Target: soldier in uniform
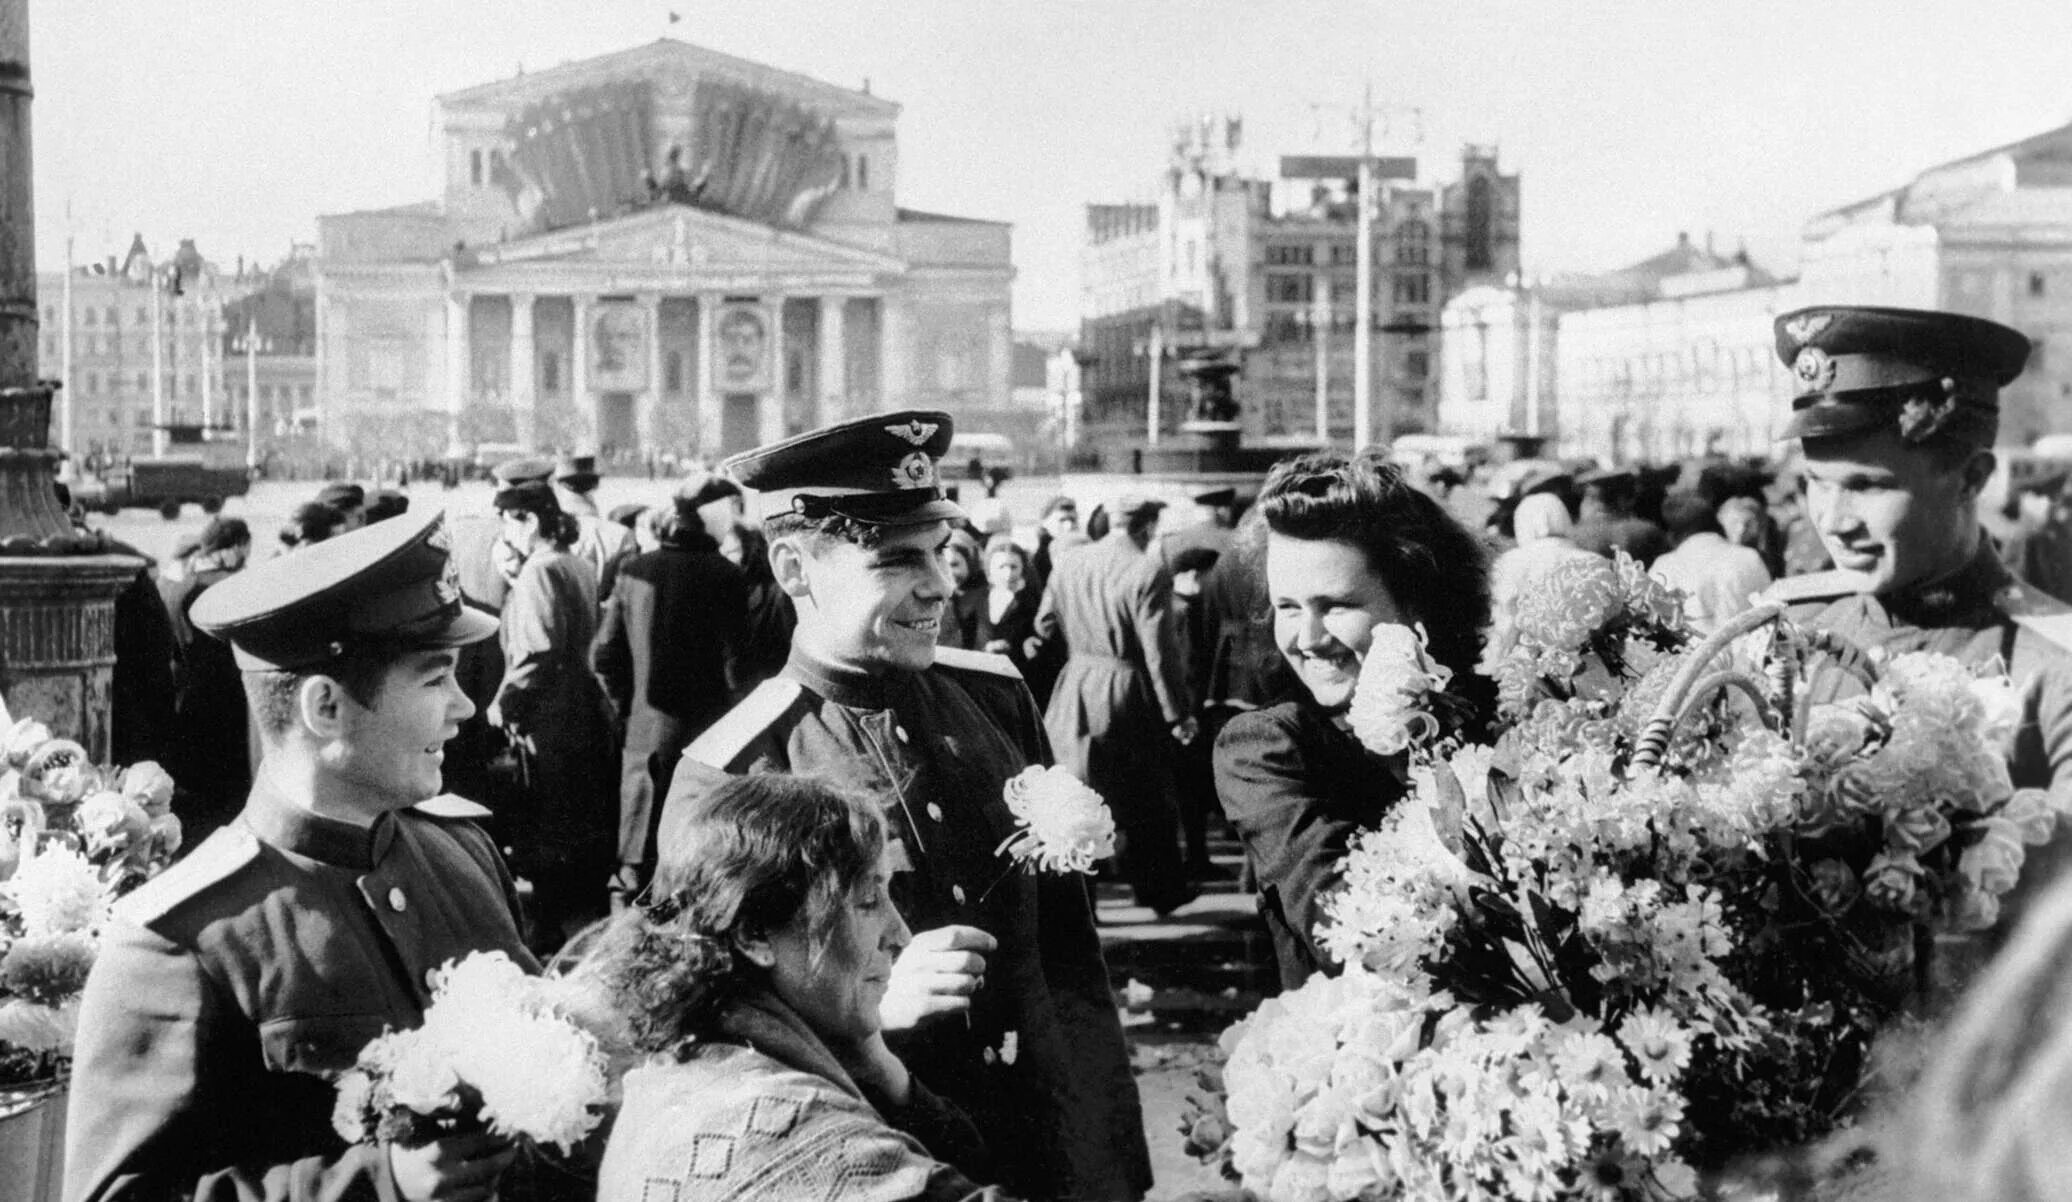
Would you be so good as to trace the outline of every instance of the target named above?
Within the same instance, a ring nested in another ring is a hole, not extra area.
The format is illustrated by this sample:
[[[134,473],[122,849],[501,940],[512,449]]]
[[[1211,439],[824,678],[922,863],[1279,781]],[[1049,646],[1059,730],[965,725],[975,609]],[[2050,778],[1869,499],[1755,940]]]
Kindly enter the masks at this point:
[[[1978,500],[1995,467],[1999,390],[2020,374],[2031,348],[2024,335],[1990,321],[1943,312],[1826,306],[1791,312],[1776,321],[1777,352],[1793,373],[1795,398],[1784,436],[1802,441],[1805,509],[1837,569],[1779,581],[1770,592],[1801,625],[1832,631],[1866,650],[1939,652],[1979,667],[2000,659],[2021,691],[2024,709],[2010,764],[2014,785],[2050,788],[2063,801],[2072,777],[2072,616],[2066,606],[2014,579],[1979,525]],[[2066,861],[2063,835],[2047,847],[2031,848],[2020,886],[2006,899],[1999,930],[2011,928],[2013,911]],[[1823,660],[1808,687],[1814,702],[1827,701],[1855,687],[1849,677]],[[1961,982],[1971,951],[1945,947],[1936,988]]]
[[[731,458],[722,467],[758,497],[774,578],[796,605],[797,624],[786,666],[690,746],[671,785],[660,834],[665,860],[681,814],[729,774],[768,770],[822,775],[881,797],[908,867],[896,876],[891,894],[916,937],[898,959],[882,1010],[889,1043],[917,1075],[970,1113],[1002,1166],[1003,1184],[1019,1196],[1134,1200],[1151,1184],[1142,1117],[1083,876],[1017,870],[996,851],[1016,828],[1002,788],[1025,768],[1051,761],[1040,714],[1019,675],[1005,656],[937,646],[936,635],[953,591],[946,561],[951,522],[963,516],[938,485],[935,465],[953,435],[949,414],[909,410],[844,422]]]
[[[73,1202],[118,1198],[232,1200],[491,1198],[513,1150],[487,1134],[451,1137],[419,1148],[344,1145],[332,1129],[333,1081],[376,1035],[421,1024],[433,970],[473,950],[501,950],[529,969],[537,968],[520,938],[514,883],[477,821],[487,810],[441,793],[441,747],[472,708],[453,677],[458,647],[493,636],[497,622],[461,603],[441,514],[428,521],[391,520],[235,574],[205,592],[189,614],[196,627],[232,643],[265,752],[239,818],[119,905],[84,991],[68,1121],[66,1197]]]

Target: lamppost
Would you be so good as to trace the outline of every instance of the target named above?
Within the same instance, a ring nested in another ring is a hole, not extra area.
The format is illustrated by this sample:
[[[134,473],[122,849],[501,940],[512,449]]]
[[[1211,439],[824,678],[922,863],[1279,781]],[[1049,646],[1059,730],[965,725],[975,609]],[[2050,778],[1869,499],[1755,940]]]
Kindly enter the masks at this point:
[[[263,350],[271,350],[268,341],[258,334],[256,328],[256,311],[248,315],[246,332],[233,343],[234,348],[244,354],[246,370],[246,407],[247,461],[248,469],[256,471],[261,463],[258,447],[260,423],[256,363],[256,354]]]

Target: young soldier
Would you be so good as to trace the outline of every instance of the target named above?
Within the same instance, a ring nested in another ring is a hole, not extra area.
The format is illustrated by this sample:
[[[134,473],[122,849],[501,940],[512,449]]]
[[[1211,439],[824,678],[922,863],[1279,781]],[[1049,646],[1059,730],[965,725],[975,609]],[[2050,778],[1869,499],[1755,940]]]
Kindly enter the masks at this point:
[[[691,745],[669,792],[660,839],[674,837],[673,815],[730,773],[770,770],[821,775],[880,796],[910,868],[895,879],[892,895],[917,936],[897,961],[883,1010],[889,1040],[917,1075],[969,1112],[1000,1162],[1010,1191],[1033,1198],[1135,1199],[1151,1184],[1142,1120],[1083,876],[1021,871],[995,853],[1015,827],[1002,787],[1024,768],[1051,760],[1040,715],[1014,667],[1002,656],[937,647],[936,637],[953,589],[945,559],[951,520],[963,516],[938,485],[935,465],[952,438],[949,414],[910,410],[848,421],[734,457],[722,466],[760,502],[774,578],[796,605],[797,624],[788,665]]]
[[[1979,525],[1977,503],[1995,465],[1999,389],[2018,377],[2031,349],[2024,335],[1990,321],[1950,313],[1825,305],[1784,315],[1775,322],[1778,354],[1793,371],[1794,408],[1784,433],[1804,447],[1805,509],[1837,569],[1779,581],[1769,595],[1791,603],[1791,616],[1803,625],[1835,632],[1865,650],[1940,652],[1978,667],[2000,659],[2021,691],[2024,709],[2010,764],[2014,785],[2050,788],[2062,802],[2072,781],[2072,618],[2065,606],[2012,578]],[[2018,889],[2005,900],[2013,911],[2066,861],[2063,838],[2030,851]],[[1961,983],[1974,949],[1945,949],[1936,990]],[[1817,703],[1852,688],[1844,674],[1829,665],[1817,669],[1810,691]],[[2012,915],[2003,912],[2000,929],[2012,928]]]
[[[473,709],[454,680],[457,648],[494,635],[496,621],[461,604],[441,514],[426,520],[395,519],[245,570],[210,588],[189,613],[195,626],[232,643],[264,750],[250,796],[238,818],[119,905],[85,990],[69,1107],[66,1197],[73,1202],[120,1198],[477,1200],[491,1197],[513,1149],[490,1135],[457,1136],[416,1148],[345,1146],[332,1130],[333,1081],[383,1029],[419,1026],[434,969],[473,950],[501,950],[529,969],[537,968],[520,938],[513,882],[477,820],[486,809],[440,794],[442,747]]]

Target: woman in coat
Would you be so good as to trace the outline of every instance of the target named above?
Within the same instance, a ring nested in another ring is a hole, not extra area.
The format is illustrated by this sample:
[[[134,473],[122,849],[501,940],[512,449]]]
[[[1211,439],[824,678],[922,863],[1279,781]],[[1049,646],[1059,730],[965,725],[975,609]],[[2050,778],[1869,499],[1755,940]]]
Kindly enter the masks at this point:
[[[879,804],[810,778],[762,772],[736,778],[701,798],[659,867],[650,900],[615,917],[575,973],[620,1018],[632,1052],[646,1060],[624,1077],[623,1100],[603,1158],[599,1202],[752,1197],[925,1202],[1000,1198],[981,1183],[991,1160],[969,1120],[912,1076],[882,1038],[879,1012],[892,964],[911,936],[887,892],[893,866]]]
[[[1379,626],[1423,624],[1432,658],[1453,672],[1454,691],[1466,691],[1478,715],[1486,715],[1493,701],[1488,680],[1473,673],[1490,608],[1485,556],[1479,540],[1385,459],[1326,451],[1285,459],[1270,472],[1257,505],[1264,571],[1276,642],[1302,688],[1293,699],[1233,717],[1216,741],[1214,760],[1219,798],[1245,845],[1285,988],[1294,988],[1327,965],[1313,932],[1353,834],[1376,825],[1409,786],[1404,756],[1381,757],[1368,752],[1347,730],[1346,717],[1364,657]]]

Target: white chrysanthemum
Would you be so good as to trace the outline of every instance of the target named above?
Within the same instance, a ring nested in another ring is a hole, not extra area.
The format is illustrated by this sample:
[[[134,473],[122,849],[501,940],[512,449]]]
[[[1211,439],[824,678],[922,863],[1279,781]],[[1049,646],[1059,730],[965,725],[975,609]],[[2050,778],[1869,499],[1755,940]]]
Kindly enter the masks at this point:
[[[457,1103],[461,1079],[454,1062],[453,1049],[445,1041],[421,1029],[389,1039],[386,1049],[388,1064],[387,1075],[390,1094],[395,1103],[423,1115],[433,1115],[449,1109]]]
[[[77,931],[96,932],[107,922],[113,899],[112,892],[84,856],[63,847],[49,848],[22,862],[13,878],[1,886],[20,908],[24,934],[32,936],[69,933]]]
[[[16,997],[0,1003],[0,1043],[35,1052],[71,1053],[77,1031],[79,1003],[76,997],[56,1006],[40,1004]]]
[[[1374,626],[1347,715],[1348,726],[1361,743],[1377,755],[1394,755],[1436,736],[1439,726],[1429,707],[1428,694],[1443,690],[1451,679],[1451,671],[1432,662],[1425,652],[1426,638],[1423,628],[1388,623]]]
[[[1112,815],[1101,796],[1063,768],[1031,766],[1007,782],[1003,796],[1020,829],[999,848],[1019,863],[1032,863],[1049,871],[1091,873],[1099,860],[1115,855],[1116,829]]]
[[[534,980],[503,951],[475,951],[438,969],[433,984],[435,1007],[442,1017],[450,1015],[465,1025],[474,1017],[492,1015],[506,1011],[520,1011],[532,1005],[537,994]],[[428,1014],[428,1025],[435,1020]]]
[[[498,1023],[494,1041],[480,1041],[457,1061],[458,1075],[482,1095],[481,1116],[492,1130],[508,1136],[525,1136],[539,1143],[556,1145],[567,1151],[589,1134],[600,1120],[607,1094],[606,1065],[593,1038],[569,1022],[551,1016],[511,1016]]]

